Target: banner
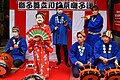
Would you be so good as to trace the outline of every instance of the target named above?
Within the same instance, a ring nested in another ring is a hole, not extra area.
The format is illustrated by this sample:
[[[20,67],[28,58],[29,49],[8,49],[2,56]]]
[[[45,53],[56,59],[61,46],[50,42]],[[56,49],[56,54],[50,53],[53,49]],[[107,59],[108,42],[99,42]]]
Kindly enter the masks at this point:
[[[89,9],[93,6],[94,2],[93,0],[88,0],[74,1],[70,0],[72,1],[61,1],[63,2],[59,1],[54,1],[50,0],[46,1],[39,1],[35,0],[33,1],[18,1],[18,9],[20,10],[24,10],[28,9],[29,10],[33,10],[37,9],[38,11],[38,9],[45,10],[52,10],[56,9],[56,6],[58,3],[63,5],[64,9],[71,10],[85,10]]]
[[[113,22],[113,30],[120,31],[120,3],[116,3],[118,4],[114,4],[114,9]]]

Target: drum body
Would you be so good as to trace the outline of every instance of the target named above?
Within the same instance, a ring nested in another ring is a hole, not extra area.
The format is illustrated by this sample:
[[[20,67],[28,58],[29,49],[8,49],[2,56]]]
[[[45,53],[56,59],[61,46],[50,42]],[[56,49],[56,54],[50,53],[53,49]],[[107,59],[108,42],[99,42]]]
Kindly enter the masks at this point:
[[[0,75],[4,75],[8,72],[9,72],[12,66],[13,62],[13,58],[11,57],[12,56],[7,53],[0,53]]]
[[[104,72],[105,80],[120,80],[120,67],[112,67],[110,68],[105,70]]]
[[[23,79],[21,80],[45,80],[43,79],[37,74],[31,74],[29,75]]]
[[[98,68],[94,66],[85,66],[85,67],[80,69],[80,80],[100,80],[100,72]]]

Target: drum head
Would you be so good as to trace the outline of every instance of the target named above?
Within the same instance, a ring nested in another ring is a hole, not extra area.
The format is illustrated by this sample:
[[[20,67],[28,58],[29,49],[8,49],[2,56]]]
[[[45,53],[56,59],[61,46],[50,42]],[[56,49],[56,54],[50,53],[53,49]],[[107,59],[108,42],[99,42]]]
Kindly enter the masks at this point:
[[[94,75],[86,75],[84,76],[83,76],[79,79],[82,80],[100,80],[98,76]]]
[[[112,67],[108,69],[107,68],[104,72],[104,75],[106,79],[107,80],[120,80],[120,67]]]
[[[36,74],[31,74],[33,75],[29,75],[22,80],[43,80],[40,76]]]
[[[120,74],[116,74],[118,75],[114,75],[112,76],[106,77],[106,80],[120,80]]]
[[[5,64],[1,63],[0,64],[0,75],[5,75],[7,73],[8,69],[8,68]]]
[[[80,70],[80,80],[100,80],[100,72],[97,67],[93,66],[85,66],[85,68],[80,68],[81,72]]]

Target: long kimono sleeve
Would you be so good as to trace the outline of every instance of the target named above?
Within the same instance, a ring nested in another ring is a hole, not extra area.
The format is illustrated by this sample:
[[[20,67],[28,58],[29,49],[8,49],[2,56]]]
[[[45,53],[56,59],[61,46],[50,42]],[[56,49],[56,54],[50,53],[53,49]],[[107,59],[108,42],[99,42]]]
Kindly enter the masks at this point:
[[[45,43],[49,45],[52,41],[52,38],[49,26],[46,26],[45,31],[47,34],[48,35],[49,35],[50,40],[46,41],[44,41]]]
[[[70,60],[72,65],[76,63],[74,62],[77,62],[78,61],[76,57],[75,58],[76,51],[73,46],[71,46],[69,52]]]
[[[53,49],[50,45],[52,41],[52,38],[49,26],[47,26],[45,30],[46,32],[49,36],[50,40],[44,41],[45,44],[44,44],[46,51],[51,52],[53,52]]]
[[[55,24],[55,19],[54,21],[55,16],[52,16],[50,20],[49,25],[51,32],[56,31],[53,29],[57,26],[53,25]]]
[[[34,42],[33,38],[29,38],[28,43],[28,52],[30,53],[34,50],[35,40]]]

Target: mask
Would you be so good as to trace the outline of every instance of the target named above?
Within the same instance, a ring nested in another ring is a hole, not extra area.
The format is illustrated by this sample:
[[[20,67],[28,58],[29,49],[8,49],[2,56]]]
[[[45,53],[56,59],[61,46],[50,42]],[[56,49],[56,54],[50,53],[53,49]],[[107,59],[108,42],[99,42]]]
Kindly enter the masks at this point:
[[[58,10],[57,13],[60,14],[64,11],[61,10]]]
[[[13,32],[13,36],[18,36],[18,33],[17,32]]]
[[[41,15],[37,15],[36,21],[38,22],[36,23],[43,23],[44,19]]]

